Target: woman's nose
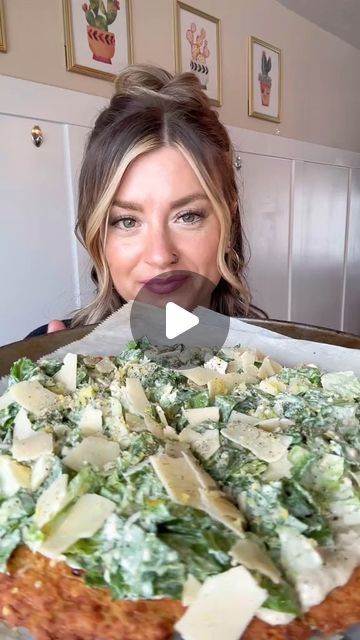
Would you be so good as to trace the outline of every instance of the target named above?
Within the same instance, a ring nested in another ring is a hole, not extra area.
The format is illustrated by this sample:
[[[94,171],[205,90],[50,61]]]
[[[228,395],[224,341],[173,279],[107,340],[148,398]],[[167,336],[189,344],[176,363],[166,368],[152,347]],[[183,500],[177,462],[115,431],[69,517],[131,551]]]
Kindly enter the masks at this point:
[[[146,246],[144,250],[144,259],[147,264],[163,271],[168,270],[174,262],[174,255],[178,256],[175,245],[168,233],[158,230],[154,230],[153,232],[149,233],[146,239]]]

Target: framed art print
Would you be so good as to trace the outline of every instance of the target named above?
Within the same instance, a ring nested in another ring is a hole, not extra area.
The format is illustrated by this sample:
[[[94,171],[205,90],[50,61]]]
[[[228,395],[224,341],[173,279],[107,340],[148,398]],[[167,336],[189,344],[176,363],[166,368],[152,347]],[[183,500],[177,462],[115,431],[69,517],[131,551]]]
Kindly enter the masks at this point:
[[[195,74],[200,81],[203,89],[213,105],[221,106],[222,100],[221,71],[220,20],[179,1],[175,0],[175,37],[176,71],[180,73],[189,72]]]
[[[7,50],[6,40],[5,29],[4,15],[3,2],[4,1],[0,0],[0,52],[6,52]]]
[[[103,79],[113,80],[120,70],[132,62],[131,8],[129,0],[91,0],[87,3],[80,0],[63,0],[66,61],[67,70]]]
[[[248,80],[249,108],[248,112],[249,116],[256,117],[279,123],[280,119],[281,93],[281,50],[274,46],[254,37],[250,37],[249,42],[249,63]]]

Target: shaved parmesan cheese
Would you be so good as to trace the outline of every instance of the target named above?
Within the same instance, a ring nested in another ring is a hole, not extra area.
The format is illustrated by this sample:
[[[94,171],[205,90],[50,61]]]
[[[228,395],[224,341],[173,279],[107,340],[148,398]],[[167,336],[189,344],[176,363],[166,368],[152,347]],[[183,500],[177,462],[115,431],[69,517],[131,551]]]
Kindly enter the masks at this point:
[[[226,395],[227,393],[227,389],[225,383],[225,382],[222,377],[218,377],[211,380],[207,383],[207,385],[209,394],[209,398],[211,399],[215,398],[216,395]]]
[[[151,408],[151,404],[147,398],[143,388],[139,380],[135,378],[126,378],[126,392],[129,404],[130,411],[138,415],[144,415]]]
[[[271,377],[265,379],[267,380],[262,380],[259,385],[260,389],[272,395],[276,395],[282,393],[286,391],[286,385],[282,381],[277,379],[275,375]]]
[[[267,598],[267,591],[260,588],[247,569],[243,567],[236,567],[206,579],[200,589],[196,598],[179,621],[175,624],[175,629],[187,640],[212,640],[219,638],[223,640],[238,640],[259,608]]]
[[[181,370],[181,374],[188,378],[192,382],[199,386],[205,386],[209,381],[214,379],[218,377],[218,373],[215,371],[210,369],[206,369],[203,367],[194,367],[194,368],[183,370]]]
[[[68,353],[64,358],[62,368],[54,375],[54,379],[58,382],[64,385],[65,389],[70,393],[76,390],[77,364],[77,354]]]
[[[271,419],[262,420],[257,423],[259,427],[267,431],[272,432],[281,430],[290,426],[295,425],[294,421],[284,418],[269,418]]]
[[[281,371],[283,367],[278,363],[272,360],[267,356],[263,360],[262,364],[258,370],[258,375],[262,380],[272,376],[277,373]]]
[[[259,422],[259,418],[250,415],[235,411],[232,411],[229,419],[229,423],[238,422],[245,423],[243,424],[257,425]]]
[[[229,419],[229,423],[240,422],[244,424],[261,427],[265,431],[271,432],[284,429],[295,424],[295,422],[291,420],[284,418],[274,418],[262,420],[255,416],[250,415],[235,411],[232,411]]]
[[[237,385],[245,383],[245,375],[241,373],[225,373],[225,374],[214,379],[208,382],[207,387],[208,385],[209,394],[210,398],[214,398],[217,395],[224,395],[232,392],[233,388]]]
[[[55,526],[43,543],[39,550],[45,556],[56,559],[62,559],[61,554],[65,551],[79,539],[88,538],[92,537],[102,526],[106,520],[114,510],[116,506],[112,501],[99,495],[93,494],[84,494],[68,512],[65,518]]]
[[[52,464],[52,457],[48,455],[42,455],[34,462],[32,466],[31,483],[31,490],[36,491],[41,485],[48,475],[50,471]]]
[[[209,490],[200,488],[199,490],[202,508],[212,517],[229,528],[238,535],[243,535],[243,529],[244,517],[236,506],[228,500],[226,496],[222,492],[214,490]]]
[[[112,361],[111,361],[109,357],[102,357],[100,361],[96,363],[95,368],[98,371],[105,374],[110,372],[114,370],[116,368]]]
[[[219,407],[205,407],[203,408],[183,409],[183,413],[190,425],[194,426],[199,424],[207,420],[218,422],[220,418]]]
[[[29,468],[14,461],[10,456],[2,455],[0,458],[0,496],[7,498],[15,495],[20,488],[30,489],[31,470]]]
[[[241,513],[218,488],[216,482],[206,473],[189,453],[182,451],[182,456],[174,457],[162,453],[149,457],[154,469],[171,499],[180,504],[190,506],[204,511],[239,535],[243,533],[242,524],[243,518]]]
[[[231,358],[235,359],[239,359],[240,357],[247,349],[238,346],[234,347],[226,347],[224,346],[221,351],[228,357]]]
[[[14,401],[15,401],[26,410],[37,415],[43,410],[51,408],[59,401],[59,396],[45,388],[37,381],[21,381],[11,387],[11,394]]]
[[[283,457],[282,457],[277,461],[270,463],[268,467],[261,477],[266,482],[270,482],[277,481],[283,478],[291,478],[291,474],[290,470],[292,465],[288,458],[288,453],[286,452]]]
[[[218,486],[215,480],[203,469],[189,452],[183,452],[182,455],[186,460],[188,464],[190,469],[197,481],[199,488],[208,489],[213,489],[218,490]]]
[[[180,504],[191,506],[195,508],[200,508],[199,484],[196,476],[192,473],[186,458],[182,457],[173,458],[165,454],[158,454],[150,457],[151,464],[171,499]]]
[[[30,421],[25,410],[21,407],[16,415],[14,423],[13,436],[14,439],[22,440],[32,436],[36,433],[33,429]]]
[[[169,425],[165,427],[163,433],[166,438],[170,440],[178,440],[178,435],[175,429]]]
[[[126,411],[125,416],[125,420],[127,425],[131,431],[135,431],[139,432],[144,431],[146,427],[145,422],[143,417]]]
[[[258,378],[258,374],[259,370],[254,363],[256,359],[256,353],[249,351],[245,351],[240,357],[241,366],[245,374],[246,374],[255,378]]]
[[[186,427],[179,435],[179,440],[185,442],[189,443],[192,449],[205,460],[209,459],[220,447],[220,439],[218,429],[207,429],[204,433],[199,433],[190,427]]]
[[[65,506],[68,482],[68,475],[62,474],[52,482],[48,488],[40,495],[37,501],[35,510],[34,519],[39,528],[41,528],[48,522]]]
[[[35,460],[41,456],[52,453],[53,449],[53,438],[52,434],[42,431],[38,431],[32,436],[22,440],[13,440],[12,454],[15,459],[19,461]]]
[[[11,390],[8,391],[0,397],[0,411],[6,408],[13,402],[14,402],[14,398],[12,396]]]
[[[86,406],[81,415],[79,423],[79,427],[82,434],[86,436],[91,435],[102,432],[102,413],[101,409],[94,408],[90,405]]]
[[[164,411],[160,405],[156,405],[156,410],[161,423],[166,427],[169,426],[167,421],[166,416]]]
[[[188,607],[195,599],[201,587],[201,583],[193,576],[189,574],[185,583],[184,583],[182,595],[182,602],[183,606]]]
[[[237,541],[230,551],[230,554],[233,558],[235,562],[240,564],[251,570],[257,571],[270,578],[275,583],[279,583],[281,575],[268,553],[258,544],[252,540],[244,539]]]
[[[241,364],[238,360],[234,360],[230,362],[229,361],[227,369],[227,373],[237,373],[241,368]]]
[[[165,439],[164,444],[164,451],[168,456],[177,458],[182,457],[184,451],[186,451],[188,447],[187,443],[182,443],[178,441]]]
[[[145,415],[144,418],[144,422],[147,429],[156,437],[160,439],[164,439],[164,428],[162,424],[160,424],[149,415]]]
[[[101,470],[106,465],[116,460],[120,453],[120,448],[118,443],[101,437],[89,436],[82,441],[81,443],[71,450],[69,454],[63,459],[64,465],[78,472],[84,465],[88,464]]]
[[[278,437],[257,427],[240,423],[231,423],[229,426],[221,431],[223,436],[249,450],[258,458],[266,462],[275,462],[281,459],[286,454],[287,448],[281,436]]]

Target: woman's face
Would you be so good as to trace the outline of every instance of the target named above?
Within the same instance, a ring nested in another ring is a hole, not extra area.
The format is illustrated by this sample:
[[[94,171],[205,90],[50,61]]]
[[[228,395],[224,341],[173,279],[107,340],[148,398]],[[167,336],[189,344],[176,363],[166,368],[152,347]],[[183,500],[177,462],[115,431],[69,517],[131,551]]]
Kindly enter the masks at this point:
[[[119,294],[127,301],[139,297],[142,301],[161,306],[170,300],[189,310],[199,304],[209,307],[211,291],[218,283],[221,277],[217,267],[217,253],[220,237],[220,225],[210,202],[191,167],[179,150],[165,147],[138,157],[126,171],[116,194],[110,211],[105,253],[114,286]],[[206,287],[206,280],[198,276],[205,276],[210,286]]]

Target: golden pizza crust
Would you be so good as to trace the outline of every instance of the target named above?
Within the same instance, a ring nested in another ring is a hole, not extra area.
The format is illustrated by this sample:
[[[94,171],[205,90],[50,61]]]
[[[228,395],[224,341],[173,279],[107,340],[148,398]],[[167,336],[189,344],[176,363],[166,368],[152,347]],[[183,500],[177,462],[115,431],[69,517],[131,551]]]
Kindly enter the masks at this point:
[[[66,563],[55,564],[39,554],[34,554],[25,547],[20,547],[13,554],[9,562],[7,574],[0,574],[0,617],[12,627],[22,626],[28,628],[35,640],[170,640],[174,625],[184,611],[180,602],[168,599],[143,601],[114,601],[107,590],[91,588],[86,585],[80,575],[76,575]],[[311,634],[311,628],[316,628],[329,634],[339,632],[360,620],[360,567],[345,586],[333,590],[321,604],[312,608],[302,621],[298,619],[287,625],[272,626],[255,618],[242,636],[242,640],[308,640]]]

